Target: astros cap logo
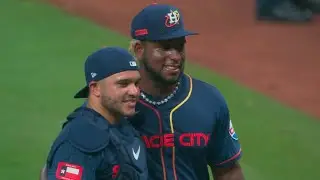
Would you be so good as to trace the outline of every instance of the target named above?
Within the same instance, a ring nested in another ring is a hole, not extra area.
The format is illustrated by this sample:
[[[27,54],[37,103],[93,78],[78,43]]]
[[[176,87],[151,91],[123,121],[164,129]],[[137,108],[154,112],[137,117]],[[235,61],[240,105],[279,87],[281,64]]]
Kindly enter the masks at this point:
[[[179,10],[172,11],[171,9],[169,14],[168,12],[168,14],[164,17],[166,17],[165,24],[166,27],[172,27],[176,25],[177,24],[179,24],[180,16],[179,12],[177,11]]]

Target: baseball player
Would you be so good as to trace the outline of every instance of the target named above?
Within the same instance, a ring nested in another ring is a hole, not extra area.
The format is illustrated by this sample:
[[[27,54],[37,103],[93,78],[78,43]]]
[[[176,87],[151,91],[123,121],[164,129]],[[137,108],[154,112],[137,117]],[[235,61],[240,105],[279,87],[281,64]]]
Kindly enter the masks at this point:
[[[137,114],[129,120],[140,133],[147,148],[149,176],[149,180],[209,180],[207,164],[210,166],[215,180],[243,180],[244,178],[241,167],[238,162],[242,154],[238,138],[231,123],[229,111],[226,101],[217,88],[184,73],[186,36],[198,34],[185,30],[182,13],[175,6],[160,4],[153,4],[143,8],[131,21],[131,40],[130,49],[134,54],[140,67],[141,80],[139,86],[141,91],[139,103],[136,108]]]
[[[86,106],[79,107],[68,116],[61,132],[54,142],[47,158],[47,162],[42,175],[42,179],[55,180],[96,180],[115,179],[122,180],[126,179],[135,180],[147,180],[148,173],[146,162],[145,146],[140,137],[134,129],[122,116],[131,116],[135,114],[135,107],[139,94],[139,89],[136,85],[140,79],[140,75],[134,58],[127,50],[116,47],[109,47],[100,49],[89,56],[85,63],[85,73],[87,86],[78,92],[74,98],[87,98]]]

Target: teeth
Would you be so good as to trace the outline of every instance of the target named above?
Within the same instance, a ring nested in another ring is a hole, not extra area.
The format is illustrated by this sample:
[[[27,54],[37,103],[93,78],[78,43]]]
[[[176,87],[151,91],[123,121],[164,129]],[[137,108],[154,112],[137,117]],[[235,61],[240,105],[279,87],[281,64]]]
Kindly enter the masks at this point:
[[[165,66],[165,69],[170,70],[175,70],[179,68],[175,66],[174,66]]]
[[[177,68],[172,66],[167,66],[166,69],[173,70]]]

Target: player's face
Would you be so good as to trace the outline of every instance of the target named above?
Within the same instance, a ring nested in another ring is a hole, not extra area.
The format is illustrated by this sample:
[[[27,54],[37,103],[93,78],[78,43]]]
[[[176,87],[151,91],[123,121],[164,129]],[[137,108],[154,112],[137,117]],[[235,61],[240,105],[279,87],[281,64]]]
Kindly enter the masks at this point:
[[[144,46],[144,53],[140,62],[142,66],[145,70],[154,80],[170,85],[176,83],[179,77],[184,70],[185,56],[185,38],[179,38],[175,39],[153,42],[146,42]]]
[[[125,71],[113,75],[107,78],[106,78],[99,82],[100,90],[100,98],[102,106],[112,113],[116,115],[131,116],[135,114],[135,107],[139,97],[140,91],[137,85],[140,79],[140,75],[138,71]]]

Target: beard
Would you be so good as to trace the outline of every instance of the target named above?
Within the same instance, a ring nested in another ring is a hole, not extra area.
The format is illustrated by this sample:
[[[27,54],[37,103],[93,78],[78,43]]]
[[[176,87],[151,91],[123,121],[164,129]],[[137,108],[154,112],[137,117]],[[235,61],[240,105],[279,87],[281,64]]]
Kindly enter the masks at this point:
[[[106,95],[101,95],[101,105],[111,114],[116,117],[121,116],[122,113],[121,106],[117,101]]]
[[[105,109],[113,116],[117,118],[124,116],[131,116],[135,114],[135,108],[133,111],[129,109],[128,111],[128,108],[124,102],[133,101],[137,102],[138,98],[138,97],[131,95],[129,95],[123,98],[119,98],[119,100],[112,98],[111,97],[104,94],[102,95],[101,96],[101,104],[103,107]]]
[[[161,73],[161,71],[156,71],[151,65],[148,61],[146,57],[145,55],[141,61],[143,67],[149,76],[152,80],[165,86],[170,86],[176,84],[179,80],[184,71],[184,59],[181,64],[180,71],[181,71],[178,77],[176,78],[170,79],[166,79]]]

